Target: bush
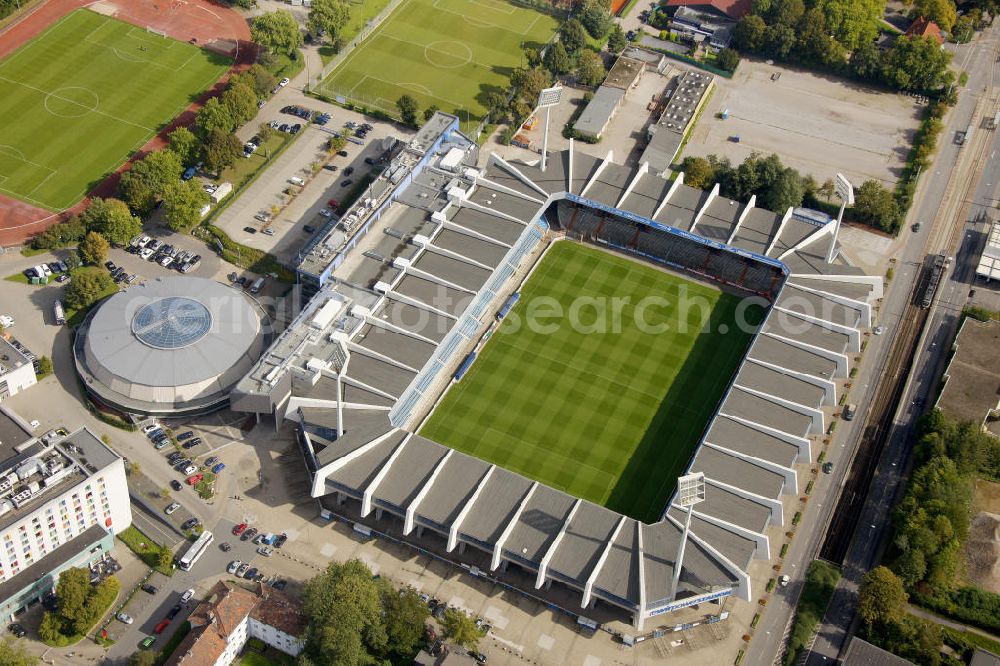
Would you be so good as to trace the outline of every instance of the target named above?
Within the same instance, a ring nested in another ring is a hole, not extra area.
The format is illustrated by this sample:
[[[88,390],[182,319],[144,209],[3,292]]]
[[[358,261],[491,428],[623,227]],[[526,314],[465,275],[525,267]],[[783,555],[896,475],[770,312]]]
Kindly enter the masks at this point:
[[[796,612],[783,661],[784,666],[790,666],[797,662],[800,651],[806,646],[825,611],[840,576],[840,570],[830,564],[819,560],[811,562],[807,571],[806,579]]]

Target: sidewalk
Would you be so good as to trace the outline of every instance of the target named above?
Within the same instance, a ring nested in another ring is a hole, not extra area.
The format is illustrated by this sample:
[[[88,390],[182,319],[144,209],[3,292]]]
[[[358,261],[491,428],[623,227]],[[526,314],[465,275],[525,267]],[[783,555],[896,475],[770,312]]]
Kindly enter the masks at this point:
[[[983,637],[1000,643],[1000,637],[978,628],[963,624],[957,621],[952,620],[912,605],[908,603],[907,608],[907,612],[915,616],[935,623],[963,633],[973,633]]]

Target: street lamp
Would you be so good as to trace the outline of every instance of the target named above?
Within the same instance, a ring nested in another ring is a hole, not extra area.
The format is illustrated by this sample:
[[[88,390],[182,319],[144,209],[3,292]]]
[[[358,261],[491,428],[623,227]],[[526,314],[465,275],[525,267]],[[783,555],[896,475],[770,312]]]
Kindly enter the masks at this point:
[[[562,90],[562,86],[556,86],[541,90],[539,96],[537,105],[538,109],[545,109],[545,124],[543,136],[543,141],[541,163],[540,167],[542,172],[546,170],[547,147],[549,128],[549,116],[551,107],[556,106],[560,101]]]
[[[837,172],[835,183],[835,191],[837,195],[841,200],[841,204],[836,221],[831,244],[828,253],[827,262],[832,263],[837,253],[836,247],[843,216],[846,206],[854,204],[854,193],[852,185],[843,174]]]

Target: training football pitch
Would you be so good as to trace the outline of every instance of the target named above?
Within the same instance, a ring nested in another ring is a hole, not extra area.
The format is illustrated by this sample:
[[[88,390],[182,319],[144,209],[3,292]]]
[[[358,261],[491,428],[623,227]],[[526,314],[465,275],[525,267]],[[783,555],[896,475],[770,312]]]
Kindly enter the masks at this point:
[[[61,210],[76,203],[223,74],[230,60],[199,48],[81,8],[69,14],[0,62],[0,118],[4,119],[0,139],[0,192],[48,210]]]
[[[461,118],[463,130],[473,128],[485,114],[482,101],[486,94],[506,90],[511,69],[523,65],[523,47],[540,47],[548,41],[558,27],[558,20],[550,15],[501,0],[404,0],[403,4],[389,17],[320,84],[318,91],[342,103],[349,102],[380,110],[395,117],[399,115],[396,102],[404,93],[414,97],[422,110],[434,105]]]
[[[566,241],[553,244],[522,289],[521,298],[461,381],[452,386],[423,429],[420,435],[577,496],[647,522],[657,521],[754,333],[735,326],[741,298],[592,247]],[[763,308],[753,305],[745,317],[755,325],[763,318]],[[549,317],[556,302],[564,317]],[[527,325],[526,315],[534,310],[533,326]]]

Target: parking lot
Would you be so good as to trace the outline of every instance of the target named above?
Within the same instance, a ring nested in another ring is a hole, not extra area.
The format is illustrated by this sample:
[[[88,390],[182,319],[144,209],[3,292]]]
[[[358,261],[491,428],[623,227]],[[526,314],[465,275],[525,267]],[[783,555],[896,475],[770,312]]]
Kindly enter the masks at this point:
[[[724,155],[736,164],[752,153],[777,153],[785,164],[821,182],[841,171],[857,186],[871,178],[890,186],[898,180],[919,123],[922,107],[915,98],[865,87],[857,83],[744,58],[732,80],[716,77],[716,89],[692,133],[682,156]],[[730,117],[724,121],[716,116],[727,109]]]
[[[298,134],[295,140],[246,191],[214,220],[215,224],[240,243],[269,252],[289,264],[299,250],[328,219],[319,212],[329,208],[329,200],[340,202],[358,180],[372,168],[364,159],[376,159],[382,153],[381,140],[391,136],[408,139],[399,129],[388,123],[367,119],[359,114],[309,99],[301,107],[329,114],[331,119],[325,126],[307,125]],[[334,132],[341,131],[348,122],[359,124],[368,123],[373,127],[363,140],[351,136],[343,150],[347,155],[328,156],[327,145]],[[274,107],[263,121],[281,124],[304,123],[303,119]],[[328,164],[336,170],[319,168],[319,164]]]

